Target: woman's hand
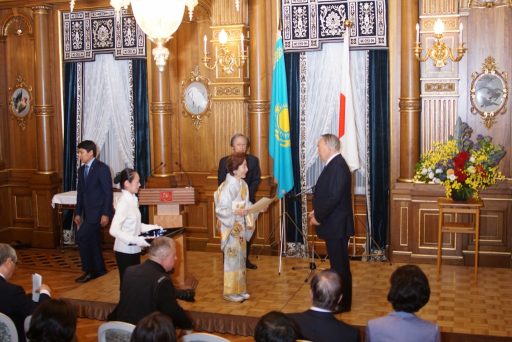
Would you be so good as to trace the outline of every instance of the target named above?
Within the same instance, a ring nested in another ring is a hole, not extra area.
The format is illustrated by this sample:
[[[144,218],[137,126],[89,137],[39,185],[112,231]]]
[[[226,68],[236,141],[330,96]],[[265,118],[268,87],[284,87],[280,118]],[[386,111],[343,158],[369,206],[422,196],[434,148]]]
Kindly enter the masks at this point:
[[[244,216],[247,215],[248,209],[236,209],[233,211],[234,215],[240,216]]]

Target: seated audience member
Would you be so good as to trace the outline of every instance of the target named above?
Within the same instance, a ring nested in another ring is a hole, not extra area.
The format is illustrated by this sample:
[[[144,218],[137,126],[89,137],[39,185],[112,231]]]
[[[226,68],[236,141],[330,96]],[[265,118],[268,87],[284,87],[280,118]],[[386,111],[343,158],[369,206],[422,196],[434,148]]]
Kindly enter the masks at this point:
[[[390,341],[399,342],[413,341],[432,342],[440,341],[440,335],[439,328],[436,324],[423,320],[414,314],[419,310],[428,302],[430,295],[430,289],[428,280],[426,276],[418,266],[414,265],[405,265],[396,269],[391,276],[390,280],[391,286],[387,297],[388,301],[392,304],[394,311],[386,316],[368,321],[366,332],[366,342]]]
[[[27,338],[32,342],[70,342],[76,340],[75,334],[76,330],[77,320],[75,312],[71,304],[63,300],[51,299],[37,307],[32,316],[30,323],[30,327],[27,333]]]
[[[271,311],[260,318],[255,328],[255,333],[254,337],[256,342],[295,342],[299,337],[299,330],[294,321],[283,313],[275,311]]]
[[[359,341],[359,330],[337,319],[333,313],[340,302],[342,297],[342,288],[341,277],[335,272],[327,270],[315,274],[310,283],[310,293],[312,300],[312,305],[310,309],[302,313],[294,313],[288,315],[297,323],[302,338],[316,342],[345,341]]]
[[[23,326],[25,318],[33,313],[38,304],[31,299],[25,292],[21,286],[9,283],[9,279],[11,278],[15,271],[17,260],[17,256],[15,250],[9,245],[4,243],[0,243],[0,311],[11,318],[15,325],[17,330],[20,342],[25,342],[25,335]],[[47,285],[43,284],[40,289],[40,293],[39,304],[50,299],[50,289]]]
[[[176,259],[176,250],[175,243],[171,238],[165,237],[158,237],[152,241],[148,251],[149,258],[142,264],[131,266],[127,268],[124,275],[120,293],[120,299],[118,304],[112,313],[108,317],[109,320],[117,320],[127,322],[132,324],[136,324],[144,317],[156,311],[163,313],[171,318],[175,326],[185,330],[192,330],[192,322],[179,304],[176,299],[176,290],[168,273],[173,269]]]
[[[176,332],[172,320],[168,316],[159,312],[155,312],[145,317],[137,323],[136,327],[131,336],[131,342],[176,342]]]

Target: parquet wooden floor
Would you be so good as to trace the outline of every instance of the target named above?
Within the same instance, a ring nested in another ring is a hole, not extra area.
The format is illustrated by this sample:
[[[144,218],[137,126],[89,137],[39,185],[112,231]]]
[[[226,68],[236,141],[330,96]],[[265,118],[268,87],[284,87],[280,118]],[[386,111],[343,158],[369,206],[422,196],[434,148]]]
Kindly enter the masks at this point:
[[[420,265],[429,278],[432,293],[430,302],[417,314],[421,317],[439,324],[443,333],[443,340],[462,340],[469,341],[490,340],[512,340],[512,269],[480,267],[477,280],[473,276],[473,267],[443,265],[442,272],[438,278],[435,265]],[[248,287],[252,299],[240,304],[227,302],[222,299],[222,255],[218,253],[196,252],[188,251],[187,258],[189,270],[198,280],[195,303],[181,302],[182,306],[191,313],[194,318],[201,317],[201,313],[214,313],[226,317],[236,317],[240,316],[251,318],[253,323],[263,314],[272,310],[295,312],[309,308],[309,286],[304,280],[309,270],[291,270],[295,266],[308,266],[308,259],[282,258],[282,273],[278,274],[279,257],[273,256],[261,256],[254,260],[258,265],[258,270],[248,270]],[[386,299],[390,274],[400,264],[353,262],[351,264],[354,284],[352,311],[337,316],[342,320],[363,329],[369,319],[387,314],[392,309]],[[80,274],[78,267],[68,267],[62,270],[59,266],[38,268],[44,279],[52,288],[56,297],[95,300],[112,305],[117,301],[118,276],[117,269],[107,275],[79,287],[73,279]],[[80,341],[95,341],[95,332],[101,321],[80,318],[77,335]],[[21,262],[13,281],[30,289],[30,273],[34,272],[35,265],[25,265]],[[252,340],[252,338],[228,335],[231,340],[239,342]],[[73,254],[78,252],[66,250],[64,254]],[[320,265],[318,261],[316,266],[325,267],[329,264]],[[106,260],[111,252],[105,252]],[[210,326],[214,331],[216,326]]]

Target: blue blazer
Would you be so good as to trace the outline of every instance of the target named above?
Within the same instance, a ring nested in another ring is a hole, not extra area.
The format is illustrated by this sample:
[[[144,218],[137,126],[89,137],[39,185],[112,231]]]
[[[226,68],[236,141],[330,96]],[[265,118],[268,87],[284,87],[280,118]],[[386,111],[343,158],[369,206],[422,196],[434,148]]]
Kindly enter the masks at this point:
[[[99,223],[102,215],[105,215],[111,218],[112,214],[113,199],[111,174],[108,166],[95,158],[88,173],[87,179],[84,179],[85,165],[81,166],[78,171],[77,199],[75,215],[82,215],[85,222],[90,223]]]
[[[352,177],[348,166],[341,154],[337,154],[325,167],[316,182],[313,199],[313,206],[315,217],[320,224],[316,229],[317,235],[323,239],[348,237],[354,235],[354,227],[352,203]]]
[[[321,312],[312,310],[308,310],[302,313],[295,313],[287,315],[295,321],[300,329],[301,336],[302,338],[316,342],[330,342],[334,341],[355,342],[359,342],[359,330],[339,320],[330,312]]]
[[[411,313],[394,311],[386,316],[371,320],[368,322],[366,330],[366,342],[409,342],[413,341],[430,342],[436,342],[440,341],[440,333],[438,325],[422,319]]]
[[[27,316],[31,315],[38,304],[51,298],[48,295],[41,293],[39,303],[37,303],[32,301],[21,286],[10,283],[1,276],[0,277],[0,311],[11,318],[15,324],[20,342],[25,342],[24,321]]]

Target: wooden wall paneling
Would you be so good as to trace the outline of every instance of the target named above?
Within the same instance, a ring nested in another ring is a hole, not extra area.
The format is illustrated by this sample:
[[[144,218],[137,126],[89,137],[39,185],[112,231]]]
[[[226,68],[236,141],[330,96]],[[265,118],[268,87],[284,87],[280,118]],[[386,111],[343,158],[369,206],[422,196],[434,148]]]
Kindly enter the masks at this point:
[[[468,114],[468,122],[474,131],[473,138],[478,134],[489,135],[493,137],[493,141],[506,147],[508,152],[500,164],[500,168],[505,175],[510,178],[512,177],[512,159],[511,155],[512,141],[512,136],[510,128],[512,125],[512,102],[510,98],[510,94],[512,71],[512,56],[510,53],[510,47],[512,43],[512,36],[510,28],[512,24],[512,8],[493,8],[491,9],[469,10],[467,30],[468,44],[467,62],[468,66],[466,78],[468,85],[468,89],[470,89],[472,79],[470,75],[474,72],[481,72],[484,60],[489,56],[495,57],[497,68],[501,71],[507,72],[509,76],[509,96],[506,113],[497,117],[497,122],[491,129],[487,129],[483,123],[480,115]],[[467,113],[470,113],[471,103],[468,101]],[[507,126],[509,129],[502,129]],[[469,94],[465,95],[469,98]]]
[[[8,136],[6,128],[8,119],[10,120],[9,116],[7,100],[8,95],[7,90],[7,67],[6,63],[0,63],[0,170],[4,169],[5,166],[5,162],[7,158],[6,153],[6,146],[8,142]],[[0,33],[0,61],[5,61],[7,56],[6,49],[6,39],[4,35]],[[2,16],[2,11],[0,11],[0,19]]]
[[[29,115],[26,121],[26,128],[22,129],[18,124],[18,122],[9,112],[8,129],[10,133],[8,142],[10,162],[9,167],[13,169],[36,169],[37,165],[37,141],[36,122],[33,113]],[[22,77],[27,86],[34,88],[34,47],[33,36],[26,34],[21,35],[9,35],[6,39],[6,46],[7,80],[8,88],[14,88],[16,84],[16,80],[18,76]],[[32,89],[32,95],[34,98],[34,93]]]

